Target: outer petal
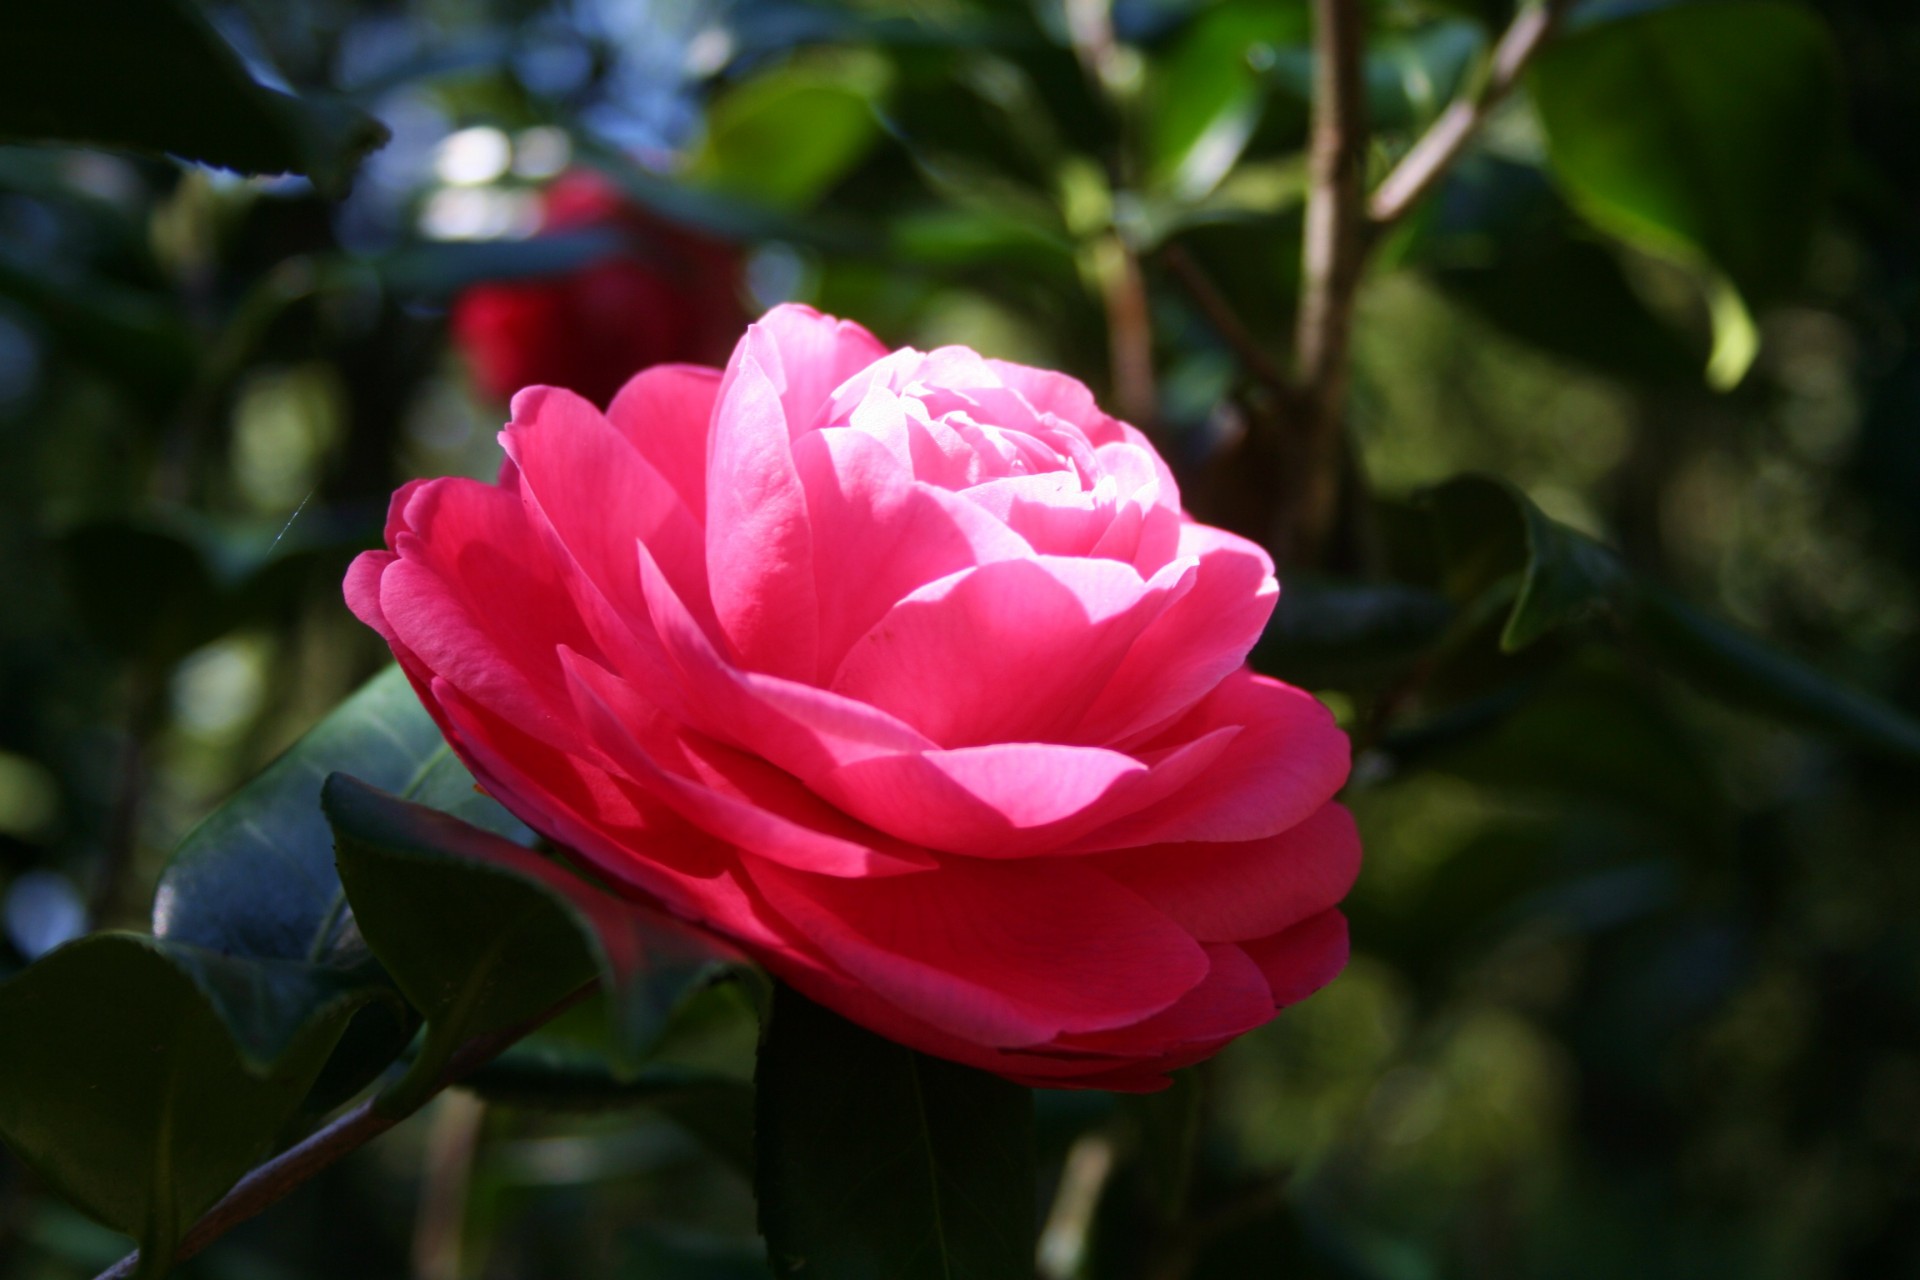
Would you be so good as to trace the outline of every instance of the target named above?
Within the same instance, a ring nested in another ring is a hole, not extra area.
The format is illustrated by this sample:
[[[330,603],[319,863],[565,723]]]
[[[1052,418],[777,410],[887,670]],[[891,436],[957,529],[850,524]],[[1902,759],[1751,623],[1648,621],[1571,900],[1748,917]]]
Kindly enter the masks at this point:
[[[1159,845],[1102,856],[1089,861],[1154,904],[1204,941],[1242,941],[1275,935],[1337,904],[1351,888],[1360,867],[1360,841],[1351,816],[1340,805],[1328,804],[1303,822],[1273,837],[1238,843]]]
[[[665,806],[575,753],[554,750],[478,704],[444,680],[432,680],[427,692],[448,729],[449,742],[480,784],[530,826],[578,853],[615,883],[656,899],[678,913],[698,917],[707,901],[701,886],[727,874],[737,863],[730,849],[679,819]],[[743,932],[730,917],[718,917],[713,924],[740,937]]]
[[[561,566],[550,556],[525,554],[545,536],[532,527],[516,493],[468,480],[440,480],[413,490],[404,518],[409,526],[396,537],[397,559],[379,575],[379,610],[396,645],[409,651],[423,668],[446,679],[549,742],[565,747],[578,741],[556,652],[560,644],[598,655],[599,649],[574,608]]]
[[[1209,970],[1205,954],[1192,938],[1136,896],[1070,863],[1042,863],[1012,868],[957,860],[937,873],[876,880],[837,880],[809,876],[765,863],[750,864],[750,873],[772,907],[853,977],[937,1027],[976,1043],[1011,1046],[1043,1043],[1066,1031],[1094,1031],[1138,1021],[1165,1008],[1201,981]]]
[[[1036,557],[981,565],[921,587],[892,608],[848,651],[829,687],[894,714],[944,745],[1069,741],[1081,717],[1144,628],[1191,587],[1196,566],[1178,561],[1147,584],[1128,566],[1111,560]]]
[[[1204,947],[1211,965],[1207,977],[1171,1007],[1140,1022],[1102,1032],[1066,1036],[1059,1043],[1061,1048],[1106,1053],[1137,1060],[1167,1053],[1192,1044],[1215,1046],[1271,1020],[1275,1012],[1274,1000],[1263,972],[1240,947],[1213,943]]]
[[[670,484],[697,523],[705,523],[706,464],[710,423],[722,376],[718,370],[692,365],[657,365],[636,375],[616,394],[607,411],[608,420],[650,462],[656,472]]]
[[[1266,975],[1276,1006],[1282,1007],[1299,1002],[1331,982],[1345,966],[1349,957],[1348,923],[1342,913],[1330,909],[1272,937],[1242,944],[1243,948]]]
[[[1213,732],[1224,726],[1238,726],[1242,730],[1206,774],[1154,806],[1138,810],[1073,842],[1073,850],[1122,849],[1157,843],[1257,840],[1291,828],[1321,808],[1345,784],[1350,762],[1350,744],[1326,708],[1306,692],[1243,669],[1226,678],[1186,716],[1147,745],[1186,740],[1190,735]]]

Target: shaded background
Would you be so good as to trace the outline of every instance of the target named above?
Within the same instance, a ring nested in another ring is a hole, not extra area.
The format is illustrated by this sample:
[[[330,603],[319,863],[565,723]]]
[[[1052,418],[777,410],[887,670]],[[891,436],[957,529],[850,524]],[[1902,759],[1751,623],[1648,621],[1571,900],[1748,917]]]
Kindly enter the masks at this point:
[[[1324,694],[1361,748],[1348,797],[1368,839],[1347,975],[1153,1104],[1043,1094],[1050,1277],[1877,1276],[1920,1274],[1920,749],[1796,729],[1749,709],[1784,699],[1689,677],[1600,617],[1511,655],[1436,555],[1418,494],[1463,470],[1506,476],[1551,517],[1617,546],[1637,574],[1897,705],[1920,706],[1920,311],[1920,15],[1899,0],[1704,0],[1685,9],[1736,11],[1762,44],[1812,14],[1813,96],[1782,115],[1639,28],[1625,78],[1586,93],[1568,72],[1505,105],[1444,185],[1382,249],[1359,300],[1351,421],[1357,496],[1319,562],[1295,566],[1258,665]],[[256,179],[94,150],[0,148],[0,975],[91,927],[141,926],[165,854],[197,819],[386,660],[339,602],[338,580],[354,550],[377,543],[387,494],[410,475],[493,472],[502,393],[546,360],[594,396],[648,360],[723,357],[727,335],[772,302],[800,298],[918,347],[950,342],[1078,374],[1160,441],[1199,515],[1269,535],[1268,474],[1249,459],[1273,400],[1243,342],[1284,353],[1299,279],[1310,24],[1293,0],[812,4],[589,0],[549,4],[262,2],[206,10],[262,83],[343,96],[393,130],[339,201],[300,178]],[[363,1275],[716,1278],[762,1274],[747,1183],[668,1118],[645,1110],[563,1114],[456,1094],[181,1272],[236,1280]],[[1541,116],[1571,110],[1600,147],[1634,110],[1649,112],[1708,171],[1760,156],[1761,198],[1701,215],[1759,325],[1758,359],[1725,364],[1743,336],[1688,255],[1605,214],[1550,151]],[[1374,3],[1368,84],[1383,169],[1467,78],[1506,15],[1500,0]],[[0,1275],[88,1276],[122,1247],[0,1158]],[[750,1075],[753,1028],[744,1004],[717,996],[686,1015],[669,1057]],[[1194,1108],[1205,1125],[1192,1170],[1169,1170],[1147,1153]]]

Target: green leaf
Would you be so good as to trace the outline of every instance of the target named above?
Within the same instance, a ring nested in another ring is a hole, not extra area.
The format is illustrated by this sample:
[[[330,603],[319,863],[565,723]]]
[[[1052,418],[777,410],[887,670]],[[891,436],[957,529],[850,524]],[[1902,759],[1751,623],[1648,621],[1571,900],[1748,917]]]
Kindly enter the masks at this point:
[[[1574,202],[1595,224],[1635,246],[1701,271],[1716,330],[1715,379],[1730,386],[1751,359],[1752,332],[1743,298],[1763,301],[1796,282],[1825,198],[1841,120],[1838,62],[1825,26],[1809,7],[1789,0],[1703,0],[1643,10],[1573,30],[1544,49],[1529,74],[1529,86],[1548,138],[1550,163]]]
[[[333,837],[319,806],[322,782],[337,768],[350,766],[405,795],[459,814],[512,838],[531,842],[532,833],[477,790],[397,666],[370,681],[188,834],[163,873],[154,902],[153,933],[170,945],[255,960],[255,981],[284,983],[283,999],[296,1002],[341,980],[393,992],[353,925],[333,859]],[[418,1023],[396,997],[364,1009],[349,1027],[309,1102],[321,1111],[355,1094],[399,1056]],[[247,1040],[247,1008],[225,1001],[217,984],[207,989],[238,1039]]]
[[[1706,346],[1656,316],[1631,285],[1616,247],[1600,240],[1573,216],[1536,169],[1478,153],[1463,160],[1449,175],[1447,201],[1417,226],[1422,239],[1412,247],[1443,289],[1515,338],[1613,377],[1637,382],[1679,386],[1698,379]]]
[[[886,85],[886,65],[873,55],[848,52],[817,61],[792,63],[738,84],[717,98],[708,109],[705,138],[688,163],[687,175],[698,185],[780,209],[803,209],[812,205],[857,164],[881,133],[875,106]]]
[[[1035,1244],[1034,1118],[1031,1091],[974,1069],[935,1059],[868,1033],[783,986],[777,992],[757,1071],[757,1184],[760,1218],[775,1274],[819,1280],[1005,1280],[1032,1275]]]
[[[1451,481],[1429,492],[1425,498],[1434,514],[1451,585],[1457,596],[1472,597],[1510,575],[1518,574],[1518,590],[1500,637],[1503,652],[1519,652],[1553,630],[1598,618],[1615,609],[1630,584],[1627,573],[1612,550],[1549,518],[1513,486],[1491,477],[1468,476]]]
[[[1214,190],[1237,163],[1259,123],[1268,92],[1258,67],[1272,57],[1275,45],[1305,45],[1311,37],[1306,8],[1301,4],[1223,4],[1200,15],[1152,70],[1146,138],[1149,182],[1181,200],[1199,199]]]
[[[247,963],[128,935],[107,934],[81,940],[58,950],[0,988],[0,1026],[7,1027],[8,1049],[0,1058],[0,1136],[57,1191],[101,1221],[135,1237],[143,1252],[142,1275],[160,1275],[182,1232],[263,1155],[296,1114],[351,1014],[368,993],[340,988],[289,1004],[281,981],[254,981]],[[249,1009],[239,1044],[229,1030],[235,1008]],[[218,988],[225,1011],[217,1010],[208,988]]]
[[[54,274],[58,267],[43,261],[30,263],[23,254],[0,249],[0,295],[25,306],[60,349],[121,380],[159,416],[178,401],[195,375],[196,352],[193,334],[176,307],[163,297],[96,275]]]
[[[337,864],[362,937],[427,1023],[427,1043],[408,1078],[416,1084],[434,1079],[454,1049],[471,1036],[509,1028],[539,1015],[597,976],[606,988],[616,1071],[637,1072],[679,1001],[738,962],[726,947],[644,906],[615,898],[537,854],[442,812],[396,799],[344,774],[334,774],[323,787],[322,806],[335,834]],[[414,1084],[402,1084],[400,1097],[410,1098]]]
[[[1423,496],[1434,516],[1447,590],[1459,602],[1498,603],[1502,593],[1513,592],[1501,636],[1501,650],[1514,654],[1555,631],[1589,621],[1608,620],[1613,635],[1633,643],[1702,692],[1796,725],[1844,735],[1897,756],[1920,760],[1920,721],[1895,707],[1690,606],[1660,587],[1635,579],[1612,550],[1547,516],[1513,486],[1493,478],[1472,476],[1452,480]]]
[[[361,156],[385,143],[389,132],[378,121],[344,104],[299,98],[260,85],[190,0],[96,0],[84,5],[52,0],[12,0],[0,12],[0,138],[77,143],[171,155],[249,174],[304,173],[325,193],[342,195]]]
[[[325,960],[351,966],[366,954],[345,924],[344,901],[333,858],[333,836],[320,809],[321,785],[330,773],[347,768],[376,785],[455,814],[504,836],[530,843],[531,832],[477,790],[470,776],[454,757],[400,669],[393,666],[370,681],[192,831],[175,852],[160,881],[154,904],[153,929],[157,936],[231,954],[285,960]]]
[[[1646,588],[1642,594],[1636,632],[1665,663],[1701,691],[1784,722],[1846,736],[1909,760],[1920,762],[1920,720],[1789,655],[1765,645],[1756,638],[1689,605],[1664,590]]]

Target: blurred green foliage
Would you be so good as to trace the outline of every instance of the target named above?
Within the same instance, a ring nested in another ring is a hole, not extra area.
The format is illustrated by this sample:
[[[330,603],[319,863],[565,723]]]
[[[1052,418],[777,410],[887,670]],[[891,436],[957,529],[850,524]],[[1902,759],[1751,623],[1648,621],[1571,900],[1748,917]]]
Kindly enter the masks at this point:
[[[1367,861],[1351,902],[1356,954],[1333,986],[1149,1102],[1042,1093],[1036,1115],[1046,1280],[1252,1277],[1879,1277],[1920,1273],[1920,14],[1896,0],[1586,0],[1427,200],[1385,237],[1359,296],[1344,523],[1318,564],[1290,565],[1262,668],[1313,688],[1343,717],[1358,751],[1348,798],[1366,833]],[[750,255],[744,307],[798,297],[861,321],[892,342],[964,343],[1085,376],[1110,407],[1125,405],[1179,468],[1190,508],[1266,533],[1263,437],[1275,391],[1246,349],[1289,349],[1298,285],[1312,67],[1305,0],[309,0],[131,6],[82,30],[37,0],[0,14],[0,976],[89,928],[143,926],[157,885],[159,947],[99,939],[52,962],[69,970],[134,947],[151,1016],[211,1036],[209,1011],[271,1031],[275,989],[226,986],[153,958],[168,948],[275,957],[288,989],[346,983],[363,1011],[343,1027],[280,1026],[208,1090],[253,1090],[266,1123],[291,1137],[400,1050],[410,1020],[380,983],[360,983],[374,931],[312,944],[330,924],[301,877],[330,874],[330,835],[318,809],[255,863],[274,869],[238,901],[222,901],[207,855],[246,846],[195,824],[380,667],[379,642],[344,613],[338,584],[348,558],[377,539],[387,494],[410,475],[490,472],[503,406],[480,402],[446,341],[445,307],[468,283],[551,276],[624,250],[616,237],[527,235],[534,192],[571,163],[603,167],[636,200]],[[211,1280],[414,1274],[672,1280],[767,1274],[746,1164],[755,997],[721,984],[681,1004],[637,1075],[612,1043],[623,1023],[596,1000],[181,1271]],[[1510,17],[1506,0],[1373,0],[1365,88],[1377,129],[1368,170],[1377,180],[1457,92],[1471,92]],[[391,675],[213,822],[317,792],[349,760],[368,780],[517,839],[433,739]],[[65,1173],[0,1153],[0,1276],[67,1280],[116,1259],[126,1244],[60,1200]],[[193,1144],[177,1222],[82,1197],[104,1219],[160,1239],[257,1154],[254,1132]],[[12,1071],[57,1076],[23,985],[0,988],[0,1114],[20,1107]],[[149,1076],[135,1045],[95,1053],[107,1091]],[[316,1052],[300,1036],[344,1037],[314,1086]]]

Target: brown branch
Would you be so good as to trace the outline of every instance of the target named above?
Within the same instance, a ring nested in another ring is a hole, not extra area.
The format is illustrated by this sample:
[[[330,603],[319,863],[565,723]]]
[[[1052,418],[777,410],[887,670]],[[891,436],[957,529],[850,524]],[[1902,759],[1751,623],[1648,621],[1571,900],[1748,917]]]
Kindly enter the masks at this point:
[[[1529,63],[1551,36],[1575,0],[1540,0],[1521,9],[1495,46],[1487,71],[1475,90],[1456,98],[1378,186],[1369,202],[1369,218],[1378,227],[1389,226],[1406,214],[1436,183],[1499,104],[1512,92]]]
[[[1153,338],[1149,300],[1138,257],[1119,234],[1112,234],[1095,248],[1095,261],[1108,323],[1109,353],[1116,407],[1121,417],[1152,436],[1158,437],[1158,391],[1153,359]]]
[[[299,1143],[253,1169],[187,1231],[175,1253],[175,1263],[197,1255],[236,1226],[258,1215],[319,1173],[404,1120],[411,1112],[390,1113],[377,1108],[378,1094],[346,1112]],[[544,1012],[518,1026],[471,1038],[453,1055],[434,1090],[435,1094],[489,1063],[506,1048],[590,994],[596,984],[587,985]],[[140,1259],[137,1250],[98,1275],[95,1280],[129,1280],[136,1272]]]
[[[1176,243],[1168,243],[1159,252],[1160,261],[1198,307],[1209,325],[1232,350],[1248,372],[1275,394],[1285,399],[1291,399],[1294,389],[1290,381],[1249,330],[1216,285],[1184,247]]]
[[[1315,57],[1308,202],[1303,250],[1303,283],[1296,333],[1298,375],[1304,392],[1300,413],[1290,432],[1280,482],[1282,528],[1276,532],[1277,551],[1290,560],[1315,558],[1333,522],[1338,497],[1340,444],[1345,408],[1352,312],[1367,249],[1363,175],[1367,130],[1363,74],[1364,0],[1313,0]]]

